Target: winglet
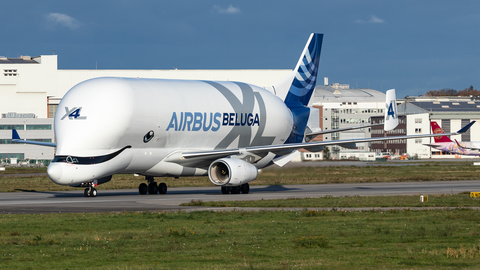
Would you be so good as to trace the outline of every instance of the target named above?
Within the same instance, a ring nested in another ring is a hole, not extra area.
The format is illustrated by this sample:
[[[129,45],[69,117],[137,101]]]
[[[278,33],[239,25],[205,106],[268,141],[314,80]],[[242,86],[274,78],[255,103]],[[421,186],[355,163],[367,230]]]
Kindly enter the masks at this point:
[[[460,149],[461,148],[462,148],[456,139],[454,139],[454,140]]]
[[[468,131],[468,129],[477,121],[473,121],[471,122],[462,128],[458,131],[457,132],[458,134],[462,134]]]
[[[12,129],[12,140],[21,140],[21,139],[17,131],[15,130],[17,129]]]

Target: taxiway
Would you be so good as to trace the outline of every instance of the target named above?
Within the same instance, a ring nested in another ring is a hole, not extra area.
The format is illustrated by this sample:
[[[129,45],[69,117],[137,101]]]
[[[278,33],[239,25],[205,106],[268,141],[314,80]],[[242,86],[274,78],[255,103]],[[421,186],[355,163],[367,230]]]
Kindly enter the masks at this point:
[[[182,203],[189,202],[193,200],[210,201],[253,200],[270,199],[320,197],[329,195],[334,196],[372,196],[446,194],[458,193],[466,191],[480,191],[480,180],[471,180],[467,181],[404,182],[390,183],[369,183],[298,185],[272,186],[258,186],[250,185],[250,194],[227,195],[221,194],[219,187],[195,187],[169,188],[166,195],[139,195],[138,189],[108,190],[98,190],[98,197],[84,197],[83,189],[71,191],[39,192],[32,191],[7,193],[0,193],[0,213],[6,214],[27,213],[63,213],[137,211],[167,211],[190,210],[208,210],[208,207],[194,207],[178,206]]]

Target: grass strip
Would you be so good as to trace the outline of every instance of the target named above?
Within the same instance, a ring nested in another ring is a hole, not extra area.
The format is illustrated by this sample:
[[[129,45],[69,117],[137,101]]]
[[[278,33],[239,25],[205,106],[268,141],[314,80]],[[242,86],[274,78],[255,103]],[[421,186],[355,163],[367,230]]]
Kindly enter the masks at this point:
[[[428,202],[420,202],[420,195],[383,196],[351,196],[339,197],[329,196],[314,198],[295,198],[247,201],[212,201],[204,202],[200,200],[193,200],[189,203],[184,203],[180,206],[196,206],[219,207],[264,207],[268,208],[272,207],[285,208],[293,207],[308,208],[340,208],[379,207],[476,207],[480,206],[480,198],[470,198],[470,192],[465,192],[458,194],[428,195]]]
[[[478,211],[466,209],[421,211],[410,211],[406,209],[402,211],[299,211],[271,211],[249,212],[240,211],[220,212],[166,212],[67,214],[0,215],[0,269],[78,268],[87,269],[95,268],[106,269],[287,269],[291,268],[362,269],[422,268],[433,269],[476,269],[480,263],[480,216]]]

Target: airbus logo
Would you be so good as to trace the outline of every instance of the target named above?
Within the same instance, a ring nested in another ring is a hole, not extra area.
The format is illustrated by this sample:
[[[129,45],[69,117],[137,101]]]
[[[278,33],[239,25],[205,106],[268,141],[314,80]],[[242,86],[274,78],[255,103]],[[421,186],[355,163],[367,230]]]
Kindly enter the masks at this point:
[[[173,112],[172,116],[166,131],[173,129],[176,131],[213,131],[215,132],[219,130],[221,126],[260,126],[260,119],[258,113],[228,113],[212,112],[208,113],[194,112],[181,112],[179,113]]]
[[[67,107],[65,107],[65,115],[60,119],[63,120],[67,117],[71,120],[84,120],[88,117],[84,116],[81,116],[81,113],[82,107],[74,107],[71,109],[70,109]]]

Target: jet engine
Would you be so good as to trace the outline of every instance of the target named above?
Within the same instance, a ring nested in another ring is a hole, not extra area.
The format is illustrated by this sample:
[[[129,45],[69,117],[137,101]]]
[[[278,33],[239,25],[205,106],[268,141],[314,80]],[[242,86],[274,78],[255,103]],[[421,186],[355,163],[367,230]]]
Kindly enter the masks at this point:
[[[255,180],[258,175],[258,169],[251,164],[245,161],[240,159],[228,158],[223,158],[214,161],[209,167],[208,172],[209,178],[213,184],[220,186],[238,186],[249,182]]]

